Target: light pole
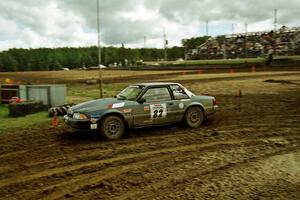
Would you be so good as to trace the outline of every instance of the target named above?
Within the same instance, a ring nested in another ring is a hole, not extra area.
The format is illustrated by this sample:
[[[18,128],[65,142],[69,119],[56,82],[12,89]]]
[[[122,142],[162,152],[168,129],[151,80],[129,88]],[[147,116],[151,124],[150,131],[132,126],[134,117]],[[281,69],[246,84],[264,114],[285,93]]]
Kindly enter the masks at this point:
[[[245,34],[244,43],[244,47],[245,57],[247,57],[247,44],[248,30],[248,25],[249,24],[245,23]]]
[[[164,61],[167,61],[167,45],[168,43],[166,33],[165,27],[163,27],[163,34],[164,48]]]
[[[275,36],[274,45],[273,49],[274,47],[274,53],[277,57],[277,42],[276,38],[277,26],[277,9],[274,9],[274,34]]]
[[[206,20],[206,35],[207,37],[209,33],[208,26],[208,20]]]
[[[98,59],[99,75],[99,86],[100,94],[100,98],[103,98],[103,90],[102,86],[103,84],[102,77],[101,60],[101,53],[100,36],[100,24],[99,9],[100,11],[99,4],[99,0],[97,0],[97,28],[98,44]]]
[[[233,22],[232,24],[232,38],[234,35],[234,28],[235,24]]]
[[[278,31],[277,30],[277,9],[274,9],[274,32]]]

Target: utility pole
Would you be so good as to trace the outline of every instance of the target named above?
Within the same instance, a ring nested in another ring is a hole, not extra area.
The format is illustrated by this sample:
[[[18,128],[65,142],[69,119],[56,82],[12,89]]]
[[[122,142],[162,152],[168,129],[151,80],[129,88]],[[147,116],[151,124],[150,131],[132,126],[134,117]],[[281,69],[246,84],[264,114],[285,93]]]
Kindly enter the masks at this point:
[[[232,23],[232,38],[234,34],[234,23]]]
[[[245,32],[244,45],[245,57],[247,57],[247,37],[248,29],[248,25],[249,24],[245,23]]]
[[[99,75],[99,86],[100,94],[100,98],[103,98],[103,89],[102,87],[103,83],[102,76],[101,61],[102,63],[101,58],[101,53],[100,36],[100,24],[99,9],[100,11],[99,4],[99,0],[97,0],[97,25],[98,41],[98,59]]]
[[[276,36],[277,26],[277,9],[274,9],[274,33]],[[275,38],[274,47],[274,54],[277,55],[277,45],[276,40]]]
[[[167,45],[168,43],[166,34],[165,27],[163,27],[163,35],[164,49],[164,60],[167,61]]]
[[[144,48],[146,48],[146,40],[147,40],[146,36],[144,36]]]
[[[223,59],[227,59],[226,46],[226,39],[224,36],[223,44],[224,42],[223,55]]]
[[[206,35],[207,37],[209,33],[208,26],[208,20],[206,20]]]
[[[274,32],[278,31],[277,30],[277,9],[274,9]]]

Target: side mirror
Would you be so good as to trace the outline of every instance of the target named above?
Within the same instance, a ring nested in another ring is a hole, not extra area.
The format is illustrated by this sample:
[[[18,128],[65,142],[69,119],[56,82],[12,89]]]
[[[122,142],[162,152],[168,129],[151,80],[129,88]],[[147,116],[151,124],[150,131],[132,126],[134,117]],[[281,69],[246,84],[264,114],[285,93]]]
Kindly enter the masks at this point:
[[[137,101],[141,104],[142,104],[146,102],[146,99],[142,98],[141,98]]]

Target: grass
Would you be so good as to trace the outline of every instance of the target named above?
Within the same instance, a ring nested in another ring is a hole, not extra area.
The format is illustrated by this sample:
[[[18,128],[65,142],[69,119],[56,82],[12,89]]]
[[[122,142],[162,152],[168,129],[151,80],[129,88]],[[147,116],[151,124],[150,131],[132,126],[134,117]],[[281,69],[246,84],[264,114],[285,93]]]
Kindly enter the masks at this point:
[[[99,98],[100,95],[99,86],[98,84],[92,85],[78,84],[74,84],[72,85],[68,85],[67,96],[67,102],[70,103],[78,103]],[[116,95],[120,92],[126,87],[129,85],[127,84],[119,83],[115,83],[113,84],[103,84],[103,96],[106,97],[112,97]]]
[[[10,117],[9,112],[8,105],[0,104],[0,134],[5,132],[9,130],[20,129],[25,129],[40,123],[49,122],[50,125],[52,118],[48,118],[48,113],[45,111],[33,114],[30,114],[23,117]],[[68,86],[67,98],[69,103],[78,103],[90,100],[99,98],[99,86],[97,85],[74,84]],[[103,84],[104,93],[104,97],[112,97],[119,93],[123,89],[129,84]]]
[[[49,121],[49,123],[52,119],[48,117],[47,112],[45,111],[33,114],[27,115],[23,117],[13,117],[9,116],[9,110],[7,105],[1,104],[0,105],[0,133],[2,133],[8,130],[10,130],[20,128],[28,128],[37,124],[40,123]]]
[[[249,58],[245,59],[230,59],[222,60],[224,59],[214,60],[195,60],[177,61],[169,61],[151,62],[144,62],[145,65],[197,65],[216,64],[222,64],[220,65],[229,64],[233,64],[256,63],[261,63],[265,61],[265,59],[263,58]]]
[[[281,60],[279,59],[285,59],[293,61],[300,61],[300,55],[297,55],[293,56],[274,56],[273,60],[274,58],[275,60],[277,59]]]

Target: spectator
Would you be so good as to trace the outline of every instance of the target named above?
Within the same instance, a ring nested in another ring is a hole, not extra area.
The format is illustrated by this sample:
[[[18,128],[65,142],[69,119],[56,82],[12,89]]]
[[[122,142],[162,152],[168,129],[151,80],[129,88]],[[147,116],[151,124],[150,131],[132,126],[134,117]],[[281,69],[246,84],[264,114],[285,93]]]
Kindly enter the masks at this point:
[[[268,62],[272,61],[273,54],[280,55],[300,55],[300,28],[295,28],[289,29],[285,26],[282,26],[278,32],[271,31],[269,32],[262,32],[242,34],[231,35],[223,36],[218,36],[207,40],[205,44],[201,45],[198,49],[187,51],[189,52],[187,56],[190,59],[223,59],[225,54],[227,58],[243,58],[260,57],[266,54],[268,58]]]

